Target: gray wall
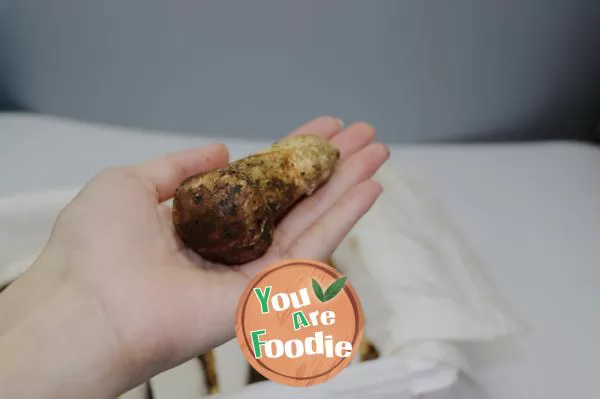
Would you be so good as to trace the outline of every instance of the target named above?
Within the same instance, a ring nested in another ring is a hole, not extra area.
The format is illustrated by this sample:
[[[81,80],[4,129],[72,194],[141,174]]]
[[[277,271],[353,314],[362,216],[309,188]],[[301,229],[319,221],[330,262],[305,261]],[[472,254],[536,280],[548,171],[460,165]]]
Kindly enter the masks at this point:
[[[349,121],[363,118],[375,124],[386,141],[415,141],[464,138],[529,137],[587,134],[597,120],[600,22],[600,2],[596,0],[392,0],[228,1],[174,0],[21,0],[10,6],[7,29],[9,70],[8,77],[10,96],[24,105],[40,111],[110,123],[180,131],[275,137],[314,115],[331,114]]]
[[[5,0],[0,0],[0,111],[6,108],[7,100],[8,102],[7,93],[7,79],[6,62],[7,50],[5,45],[6,37],[4,30],[4,27],[6,27],[7,21],[7,16],[5,11],[6,5]]]

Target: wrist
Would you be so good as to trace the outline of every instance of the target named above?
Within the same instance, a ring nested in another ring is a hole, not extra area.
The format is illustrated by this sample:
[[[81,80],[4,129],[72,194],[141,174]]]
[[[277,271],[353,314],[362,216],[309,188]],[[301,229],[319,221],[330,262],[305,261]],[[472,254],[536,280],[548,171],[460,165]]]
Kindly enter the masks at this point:
[[[100,398],[116,396],[122,387],[123,365],[119,363],[119,342],[110,333],[101,311],[80,288],[70,285],[64,284],[48,294],[43,304],[29,310],[15,323],[6,328],[0,337],[0,397],[96,397]]]

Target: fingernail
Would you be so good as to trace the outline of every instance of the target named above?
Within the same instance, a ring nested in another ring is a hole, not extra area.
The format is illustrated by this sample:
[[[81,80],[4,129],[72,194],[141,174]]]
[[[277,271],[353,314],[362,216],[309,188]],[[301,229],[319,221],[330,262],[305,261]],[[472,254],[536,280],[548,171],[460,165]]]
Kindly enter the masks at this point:
[[[344,127],[345,125],[344,121],[342,119],[338,118],[337,120],[340,127]]]

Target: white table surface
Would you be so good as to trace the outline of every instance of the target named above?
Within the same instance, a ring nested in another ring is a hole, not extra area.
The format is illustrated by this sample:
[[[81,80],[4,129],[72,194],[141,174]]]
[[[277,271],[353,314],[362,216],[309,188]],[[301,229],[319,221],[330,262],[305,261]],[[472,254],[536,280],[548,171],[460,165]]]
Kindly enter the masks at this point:
[[[464,346],[475,366],[474,380],[465,380],[443,397],[511,399],[600,398],[600,343],[600,194],[600,150],[586,145],[556,142],[540,144],[424,146],[392,146],[392,160],[414,168],[427,176],[431,185],[478,253],[502,295],[528,327],[529,334],[491,344],[469,344]],[[204,144],[213,140],[191,135],[153,134],[76,123],[54,118],[21,116],[6,114],[0,116],[0,196],[82,184],[97,171],[106,166],[137,161],[181,148]],[[228,141],[234,159],[269,143]]]

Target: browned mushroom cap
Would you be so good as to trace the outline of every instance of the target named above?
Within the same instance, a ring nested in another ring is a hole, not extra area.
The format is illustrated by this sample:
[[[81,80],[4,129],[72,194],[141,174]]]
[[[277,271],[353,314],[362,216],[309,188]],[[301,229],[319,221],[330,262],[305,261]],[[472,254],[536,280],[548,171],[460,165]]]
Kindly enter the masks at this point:
[[[263,255],[272,244],[275,225],[300,198],[310,194],[329,179],[339,159],[339,150],[330,144],[324,137],[305,135],[289,137],[260,152],[237,161],[225,168],[190,177],[183,182],[175,193],[173,204],[173,220],[177,234],[185,244],[207,260],[228,265],[236,265],[251,261]]]
[[[257,187],[233,168],[227,168],[220,171],[190,178],[183,182],[175,195],[173,203],[173,220],[177,233],[184,243],[207,260],[229,265],[240,264],[256,258],[266,251],[271,244],[274,225],[274,217]]]

